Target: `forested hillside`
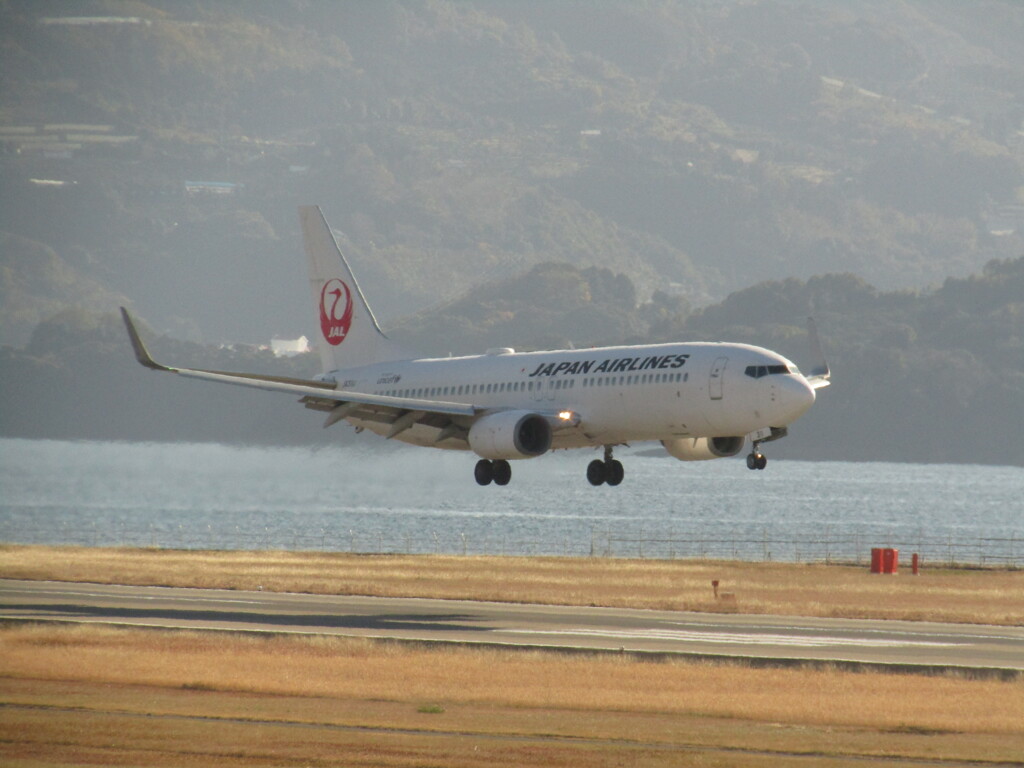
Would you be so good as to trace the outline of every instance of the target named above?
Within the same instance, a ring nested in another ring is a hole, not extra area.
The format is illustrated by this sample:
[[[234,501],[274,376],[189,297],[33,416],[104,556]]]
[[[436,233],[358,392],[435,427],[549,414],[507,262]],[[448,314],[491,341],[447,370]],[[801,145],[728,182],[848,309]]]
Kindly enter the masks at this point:
[[[298,203],[320,203],[387,320],[458,299],[467,290],[551,262],[628,274],[641,302],[658,290],[695,308],[761,281],[850,271],[883,291],[934,286],[1023,252],[1024,6],[1012,0],[850,0],[846,2],[585,2],[581,0],[365,1],[0,0],[0,342],[20,346],[58,306],[104,307],[127,298],[164,330],[194,340],[255,342],[303,332],[307,315],[295,213]]]
[[[809,313],[818,318],[834,384],[819,393],[820,403],[791,428],[791,437],[771,446],[772,456],[823,459],[1024,464],[1020,438],[1024,416],[1024,257],[988,263],[982,272],[923,293],[880,291],[848,273],[761,283],[695,313],[657,293],[652,301],[636,304],[636,289],[627,276],[590,268],[541,265],[522,278],[487,286],[390,330],[395,339],[423,353],[481,352],[486,346],[516,344],[522,349],[603,343],[725,339],[766,345],[801,363],[809,363],[805,319]],[[350,443],[370,450],[386,448],[385,441],[365,435],[357,437],[343,424],[322,431],[323,414],[307,412],[290,397],[192,381],[148,371],[135,363],[119,316],[68,312],[38,326],[26,350],[0,349],[0,435],[88,439],[243,441],[271,444]],[[316,354],[281,361],[265,351],[206,347],[146,333],[156,359],[190,366],[307,377],[319,372]]]

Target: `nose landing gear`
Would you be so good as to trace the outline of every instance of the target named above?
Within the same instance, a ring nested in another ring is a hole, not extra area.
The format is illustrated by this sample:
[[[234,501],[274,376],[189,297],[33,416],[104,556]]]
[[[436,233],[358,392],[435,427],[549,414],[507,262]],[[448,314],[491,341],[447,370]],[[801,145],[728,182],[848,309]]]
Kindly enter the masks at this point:
[[[766,468],[767,462],[767,458],[761,453],[760,448],[761,443],[774,441],[787,436],[789,430],[785,427],[767,427],[746,436],[751,440],[752,446],[751,453],[746,456],[746,463],[749,470],[762,470]]]
[[[760,453],[755,445],[753,450],[746,458],[746,463],[749,470],[764,470],[767,464],[767,457]]]

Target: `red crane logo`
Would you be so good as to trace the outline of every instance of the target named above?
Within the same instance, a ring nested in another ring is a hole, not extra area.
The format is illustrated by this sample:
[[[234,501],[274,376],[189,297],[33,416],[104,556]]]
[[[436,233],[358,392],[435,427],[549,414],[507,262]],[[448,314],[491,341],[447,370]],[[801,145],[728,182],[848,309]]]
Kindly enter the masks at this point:
[[[326,341],[331,345],[336,346],[342,343],[348,334],[352,320],[354,308],[350,288],[338,278],[327,280],[321,292],[320,307],[320,322],[323,335]]]

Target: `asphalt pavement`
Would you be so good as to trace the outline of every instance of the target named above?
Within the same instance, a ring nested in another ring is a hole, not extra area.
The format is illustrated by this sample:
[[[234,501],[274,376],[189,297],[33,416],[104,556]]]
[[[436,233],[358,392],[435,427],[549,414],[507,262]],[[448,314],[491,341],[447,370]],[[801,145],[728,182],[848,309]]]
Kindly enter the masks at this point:
[[[84,622],[183,629],[335,635],[424,642],[553,649],[569,652],[619,652],[647,656],[679,656],[742,661],[763,665],[822,664],[933,673],[955,670],[978,676],[1016,677],[1024,675],[1024,628],[942,623],[702,613],[401,598],[385,598],[104,585],[78,583],[0,580],[0,620]]]

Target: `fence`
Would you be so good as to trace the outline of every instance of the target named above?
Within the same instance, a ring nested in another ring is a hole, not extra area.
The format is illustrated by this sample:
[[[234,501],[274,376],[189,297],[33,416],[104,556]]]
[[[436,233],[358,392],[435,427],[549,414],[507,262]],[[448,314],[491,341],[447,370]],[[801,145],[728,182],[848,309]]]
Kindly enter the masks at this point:
[[[656,531],[597,528],[541,538],[477,530],[444,530],[397,532],[388,528],[289,530],[249,529],[208,526],[191,527],[154,525],[147,527],[69,527],[29,530],[19,528],[16,541],[25,543],[196,549],[325,551],[354,553],[596,557],[670,559],[702,559],[868,565],[873,547],[892,547],[900,550],[906,563],[911,553],[917,553],[926,565],[1024,568],[1024,537],[980,537],[928,536],[923,533],[885,537],[824,531],[799,536],[783,535],[766,528],[759,535],[710,535],[702,531]],[[0,540],[14,541],[1,530]]]

